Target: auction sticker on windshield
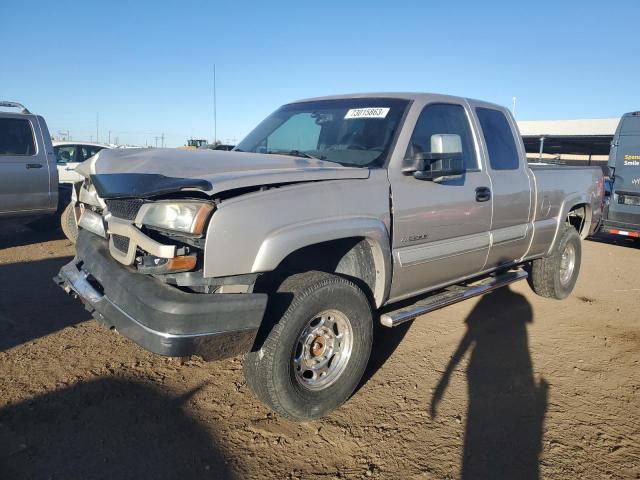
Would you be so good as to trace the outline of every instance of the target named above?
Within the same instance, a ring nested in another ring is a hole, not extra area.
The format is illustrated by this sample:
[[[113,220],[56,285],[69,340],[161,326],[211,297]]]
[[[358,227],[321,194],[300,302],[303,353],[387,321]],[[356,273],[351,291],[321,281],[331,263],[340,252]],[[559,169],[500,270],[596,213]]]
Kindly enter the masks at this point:
[[[385,118],[391,108],[383,107],[371,107],[369,108],[363,108],[349,109],[346,114],[344,119],[366,118]]]

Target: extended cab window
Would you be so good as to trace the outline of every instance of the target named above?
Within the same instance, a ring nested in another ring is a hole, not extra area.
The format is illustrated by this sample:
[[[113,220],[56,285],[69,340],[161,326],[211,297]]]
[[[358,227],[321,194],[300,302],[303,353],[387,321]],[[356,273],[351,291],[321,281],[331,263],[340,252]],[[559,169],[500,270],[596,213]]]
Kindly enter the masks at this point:
[[[476,111],[481,127],[487,148],[489,157],[489,162],[493,170],[514,170],[519,168],[519,158],[512,130],[504,114],[500,111],[487,108],[477,108]]]
[[[405,158],[412,159],[417,154],[431,152],[432,135],[451,134],[457,134],[460,138],[466,170],[473,170],[478,168],[471,130],[464,108],[460,105],[452,104],[432,104],[425,107],[421,113],[414,130],[406,153]]]
[[[18,118],[0,118],[0,155],[26,155],[30,156],[36,154],[36,150],[32,128],[29,120]]]

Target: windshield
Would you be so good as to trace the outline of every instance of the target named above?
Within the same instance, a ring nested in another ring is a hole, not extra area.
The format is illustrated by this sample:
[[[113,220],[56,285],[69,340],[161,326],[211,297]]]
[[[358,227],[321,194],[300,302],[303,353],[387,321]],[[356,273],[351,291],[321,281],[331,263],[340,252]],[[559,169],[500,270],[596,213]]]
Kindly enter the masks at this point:
[[[312,157],[351,166],[378,166],[384,163],[404,112],[408,104],[408,100],[378,98],[324,100],[291,104],[283,106],[260,123],[237,147],[237,151],[286,154],[304,157]]]

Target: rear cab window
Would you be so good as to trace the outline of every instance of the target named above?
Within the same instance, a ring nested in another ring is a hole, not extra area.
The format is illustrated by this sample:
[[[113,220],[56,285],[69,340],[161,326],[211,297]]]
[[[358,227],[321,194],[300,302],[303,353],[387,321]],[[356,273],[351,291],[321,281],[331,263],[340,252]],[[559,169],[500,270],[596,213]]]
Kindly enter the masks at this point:
[[[486,145],[489,158],[489,164],[493,170],[517,170],[520,165],[520,161],[517,148],[512,129],[504,113],[496,109],[477,107],[476,111]]]
[[[31,123],[28,119],[22,118],[0,117],[0,156],[33,156],[37,154],[33,130]]]

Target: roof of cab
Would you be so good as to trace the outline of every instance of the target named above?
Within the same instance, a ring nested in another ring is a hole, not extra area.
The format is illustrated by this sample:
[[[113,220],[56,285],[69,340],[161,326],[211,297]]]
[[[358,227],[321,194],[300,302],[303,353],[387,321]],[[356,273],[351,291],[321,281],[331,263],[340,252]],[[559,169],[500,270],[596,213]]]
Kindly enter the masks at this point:
[[[335,95],[319,97],[315,97],[298,100],[290,103],[301,103],[314,101],[347,99],[370,98],[386,98],[401,99],[415,101],[422,101],[435,100],[450,101],[454,100],[461,101],[467,101],[474,104],[481,104],[485,106],[493,106],[500,109],[505,109],[506,107],[481,100],[464,97],[433,93],[423,92],[370,92],[368,93],[356,93]]]

